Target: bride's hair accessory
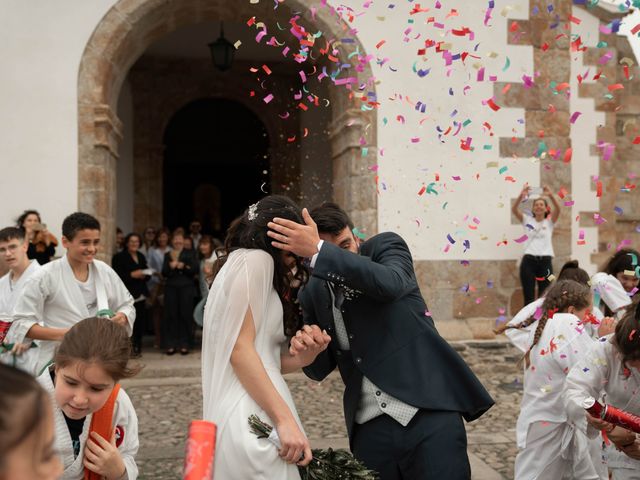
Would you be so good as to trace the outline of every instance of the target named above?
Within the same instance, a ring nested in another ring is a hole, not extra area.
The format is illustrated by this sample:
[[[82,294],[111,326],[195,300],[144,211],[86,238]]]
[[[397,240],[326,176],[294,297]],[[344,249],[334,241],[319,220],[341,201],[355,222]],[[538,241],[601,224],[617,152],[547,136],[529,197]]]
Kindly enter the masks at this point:
[[[257,217],[257,209],[259,201],[249,206],[248,211],[248,220],[251,221],[255,220]]]

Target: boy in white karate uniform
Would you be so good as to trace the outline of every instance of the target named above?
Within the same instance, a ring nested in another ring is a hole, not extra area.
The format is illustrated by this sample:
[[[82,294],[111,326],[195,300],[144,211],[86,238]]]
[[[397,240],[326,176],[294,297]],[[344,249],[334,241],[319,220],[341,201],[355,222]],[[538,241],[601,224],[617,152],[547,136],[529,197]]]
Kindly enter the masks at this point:
[[[36,357],[35,351],[31,348],[31,341],[24,344],[15,341],[13,334],[15,329],[11,328],[12,324],[14,307],[17,299],[21,296],[23,288],[28,279],[40,269],[39,263],[35,260],[29,260],[27,255],[28,243],[25,239],[25,231],[16,227],[6,227],[0,231],[0,256],[9,268],[9,272],[0,279],[0,345],[0,362],[11,365],[29,372],[32,370]]]
[[[105,263],[95,259],[100,239],[100,224],[97,219],[85,213],[76,212],[64,219],[62,227],[62,245],[68,250],[65,256],[42,267],[25,285],[22,297],[18,299],[14,309],[14,338],[24,344],[24,338],[39,340],[38,357],[33,374],[37,376],[52,359],[57,345],[68,329],[84,318],[95,316],[107,316],[116,323],[123,326],[131,336],[135,316],[134,300],[117,274]]]

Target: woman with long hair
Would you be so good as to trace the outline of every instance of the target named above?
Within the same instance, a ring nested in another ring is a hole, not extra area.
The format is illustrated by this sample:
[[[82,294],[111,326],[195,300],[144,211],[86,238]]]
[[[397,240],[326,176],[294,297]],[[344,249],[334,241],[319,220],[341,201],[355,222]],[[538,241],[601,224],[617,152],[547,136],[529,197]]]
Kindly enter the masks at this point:
[[[296,302],[296,289],[308,279],[308,273],[300,258],[272,247],[267,225],[275,216],[302,223],[301,209],[288,197],[272,195],[265,198],[248,208],[229,228],[222,254],[215,265],[214,280],[205,310],[202,357],[204,418],[217,424],[218,432],[214,477],[230,480],[252,478],[300,479],[296,464],[307,465],[311,459],[310,447],[286,383],[282,375],[310,364],[318,353],[325,349],[330,338],[318,329],[306,329],[315,341],[314,346],[294,357],[288,351],[289,338],[302,326],[300,310]],[[268,441],[256,439],[247,427],[247,419],[253,413],[274,425],[282,445],[279,451]]]
[[[58,241],[55,236],[48,231],[46,225],[42,223],[40,213],[35,210],[25,210],[18,218],[16,222],[18,227],[24,229],[26,238],[29,242],[27,254],[29,259],[35,259],[42,265],[48,263],[55,254]]]

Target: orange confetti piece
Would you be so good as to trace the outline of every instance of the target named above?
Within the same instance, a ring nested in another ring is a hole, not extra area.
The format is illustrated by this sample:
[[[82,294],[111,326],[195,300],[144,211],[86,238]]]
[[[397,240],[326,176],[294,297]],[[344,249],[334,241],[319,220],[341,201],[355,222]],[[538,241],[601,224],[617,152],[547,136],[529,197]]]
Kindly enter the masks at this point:
[[[598,198],[602,196],[602,182],[600,181],[598,181],[596,185],[596,195]]]
[[[418,194],[420,196],[421,196],[425,193],[426,189],[426,187],[424,184],[419,191]]]
[[[568,163],[571,161],[572,155],[572,148],[567,148],[567,149],[565,152],[564,157],[563,159],[564,163]]]
[[[382,39],[384,40],[379,41],[375,46],[376,49],[378,49],[387,42],[385,41],[387,40]]]
[[[624,89],[624,87],[622,84],[618,83],[619,84],[613,84],[608,86],[608,90],[611,91],[619,90],[620,89]]]
[[[267,75],[271,75],[272,71],[271,70],[267,65],[263,65],[262,68],[265,72]]]

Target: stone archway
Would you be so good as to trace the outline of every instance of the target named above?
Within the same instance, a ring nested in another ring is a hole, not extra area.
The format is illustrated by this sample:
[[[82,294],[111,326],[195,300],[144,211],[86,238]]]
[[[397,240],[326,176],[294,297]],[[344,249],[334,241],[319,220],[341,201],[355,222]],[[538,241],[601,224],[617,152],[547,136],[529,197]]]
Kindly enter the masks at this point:
[[[176,3],[163,0],[119,0],[107,13],[96,27],[84,51],[80,64],[78,82],[79,152],[79,170],[78,201],[79,209],[93,214],[102,222],[104,232],[115,232],[116,196],[116,168],[119,146],[122,139],[122,125],[116,114],[116,107],[121,86],[132,65],[154,41],[183,26],[206,21],[215,20],[243,22],[253,16],[266,20],[274,17],[272,6],[264,2],[253,5],[219,0],[182,0]],[[331,88],[332,121],[329,126],[333,169],[333,196],[352,216],[356,224],[370,234],[377,232],[377,197],[376,188],[368,168],[376,163],[376,110],[365,111],[353,106],[350,96],[356,93],[342,88]],[[328,9],[320,9],[311,23],[317,25],[328,39],[342,37],[347,27]],[[356,39],[354,44],[340,46],[340,61],[349,63],[348,55],[357,49],[364,56],[365,49]],[[279,8],[293,11],[307,11],[303,2],[292,0]],[[362,85],[372,76],[367,63],[361,71],[352,73]],[[360,138],[366,138],[370,153],[364,158],[360,155],[361,147]],[[108,235],[104,237],[105,251],[111,251],[113,239]]]

